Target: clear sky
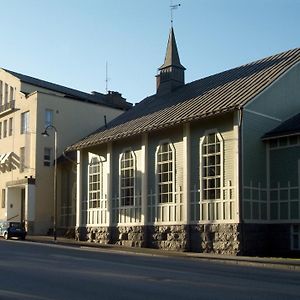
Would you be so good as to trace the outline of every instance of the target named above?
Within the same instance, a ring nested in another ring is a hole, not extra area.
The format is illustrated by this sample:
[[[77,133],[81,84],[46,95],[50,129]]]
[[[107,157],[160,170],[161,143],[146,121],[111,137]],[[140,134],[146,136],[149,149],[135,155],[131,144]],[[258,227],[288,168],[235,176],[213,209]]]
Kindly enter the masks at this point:
[[[170,0],[0,0],[1,8],[0,21],[1,35],[0,52],[0,67],[91,93],[94,89],[105,94],[106,62],[108,62],[108,89],[118,91],[131,102],[137,102],[155,92],[155,77],[158,67],[163,64],[170,24]],[[271,55],[300,46],[300,0],[173,0],[173,4],[182,4],[174,13],[174,28],[181,62],[186,68],[186,82],[188,82]]]

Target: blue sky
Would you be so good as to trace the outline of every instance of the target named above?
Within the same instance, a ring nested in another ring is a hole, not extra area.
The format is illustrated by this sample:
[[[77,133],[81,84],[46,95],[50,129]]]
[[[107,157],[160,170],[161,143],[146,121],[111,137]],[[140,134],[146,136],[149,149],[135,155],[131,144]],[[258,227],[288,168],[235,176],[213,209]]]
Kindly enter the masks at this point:
[[[88,92],[95,90],[105,94],[106,62],[108,62],[108,89],[121,92],[128,101],[137,102],[149,95],[155,93],[155,77],[158,67],[163,63],[170,24],[170,0],[0,0],[1,8],[0,23],[1,27],[0,66],[17,72]],[[191,81],[274,54],[300,46],[300,0],[173,0],[173,4],[181,3],[180,8],[174,11],[174,28],[181,62],[186,68],[186,83]]]

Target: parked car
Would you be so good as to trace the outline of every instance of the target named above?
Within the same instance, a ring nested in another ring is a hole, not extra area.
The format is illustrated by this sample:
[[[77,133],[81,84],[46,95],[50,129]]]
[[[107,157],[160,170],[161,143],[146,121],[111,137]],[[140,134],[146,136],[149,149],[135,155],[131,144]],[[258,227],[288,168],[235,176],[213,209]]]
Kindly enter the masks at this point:
[[[16,237],[21,239],[24,240],[26,236],[27,232],[26,232],[24,227],[21,222],[2,221],[0,221],[0,236],[5,237],[3,238],[8,239],[12,237]]]

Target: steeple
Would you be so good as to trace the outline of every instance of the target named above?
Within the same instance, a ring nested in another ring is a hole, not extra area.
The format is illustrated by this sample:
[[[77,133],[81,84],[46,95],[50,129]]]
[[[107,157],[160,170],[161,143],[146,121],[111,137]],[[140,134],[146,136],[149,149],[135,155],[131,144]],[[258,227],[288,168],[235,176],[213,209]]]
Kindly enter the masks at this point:
[[[171,27],[169,35],[166,53],[164,63],[159,69],[159,74],[155,77],[157,77],[157,93],[162,93],[169,92],[182,85],[184,85],[184,74],[185,68],[180,62],[176,41],[174,32],[173,27]]]

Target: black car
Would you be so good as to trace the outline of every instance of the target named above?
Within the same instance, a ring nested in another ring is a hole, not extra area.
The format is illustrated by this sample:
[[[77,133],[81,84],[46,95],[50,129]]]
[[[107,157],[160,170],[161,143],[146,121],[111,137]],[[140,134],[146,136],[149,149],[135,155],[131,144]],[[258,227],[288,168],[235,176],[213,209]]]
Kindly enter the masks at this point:
[[[21,222],[20,222],[1,221],[0,222],[0,236],[5,237],[3,238],[8,239],[12,237],[16,237],[21,239],[24,240],[27,234],[24,227]]]

